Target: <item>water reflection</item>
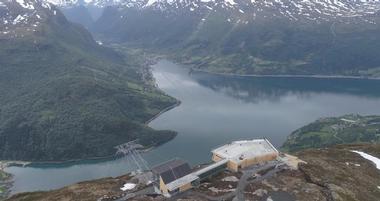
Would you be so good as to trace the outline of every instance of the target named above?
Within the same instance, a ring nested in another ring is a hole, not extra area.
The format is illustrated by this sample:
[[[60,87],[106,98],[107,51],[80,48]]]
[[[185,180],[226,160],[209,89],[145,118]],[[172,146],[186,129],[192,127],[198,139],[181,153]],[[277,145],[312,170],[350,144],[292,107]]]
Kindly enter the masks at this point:
[[[258,103],[259,101],[266,100],[273,102],[280,101],[281,97],[290,96],[297,96],[304,99],[311,98],[313,93],[328,93],[352,95],[371,98],[380,97],[380,80],[341,79],[306,78],[298,78],[278,77],[274,78],[268,77],[254,77],[222,76],[199,72],[192,73],[194,79],[200,84],[217,92],[223,93],[234,98],[240,99],[247,102]]]
[[[179,135],[175,140],[164,146],[166,150],[177,150],[176,154],[195,163],[202,162],[208,159],[208,155],[197,154],[188,151],[191,145],[185,143],[187,142],[197,144],[197,153],[207,153],[216,146],[232,140],[248,138],[265,137],[269,138],[275,146],[280,146],[291,132],[299,127],[304,125],[321,117],[340,115],[349,113],[372,114],[379,113],[380,93],[380,80],[330,79],[304,78],[267,78],[222,76],[196,72],[189,74],[189,70],[167,61],[160,61],[154,68],[153,72],[159,86],[166,92],[182,101],[182,105],[164,114],[150,125],[158,129],[172,129],[178,131]]]

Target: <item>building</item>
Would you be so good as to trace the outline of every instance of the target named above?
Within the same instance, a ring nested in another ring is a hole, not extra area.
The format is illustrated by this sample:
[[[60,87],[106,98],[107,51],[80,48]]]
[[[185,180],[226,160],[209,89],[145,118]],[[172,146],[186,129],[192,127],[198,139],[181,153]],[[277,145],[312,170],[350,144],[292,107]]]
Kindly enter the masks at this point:
[[[200,185],[200,182],[206,179],[211,177],[216,174],[220,173],[226,169],[227,160],[222,160],[220,161],[212,164],[206,167],[202,168],[183,177],[173,181],[166,185],[166,187],[169,193],[172,194],[180,192],[183,192],[192,188]]]
[[[212,164],[204,168],[202,168],[192,173],[190,167],[185,161],[179,159],[175,159],[164,163],[157,166],[152,169],[153,174],[156,176],[158,183],[158,187],[162,194],[166,196],[169,196],[177,193],[186,191],[192,188],[200,185],[200,182],[226,169],[227,160],[222,160],[218,162]]]
[[[151,169],[153,173],[157,179],[159,186],[160,191],[164,194],[169,194],[174,193],[172,189],[169,190],[167,185],[174,181],[175,181],[191,173],[191,169],[190,165],[186,162],[180,159],[174,159],[172,160],[171,160],[156,166]]]
[[[256,140],[235,141],[215,149],[212,152],[212,161],[216,162],[224,160],[228,160],[227,165],[228,169],[235,172],[239,171],[239,169],[248,167],[249,166],[263,162],[274,160],[278,157],[279,153],[275,147],[266,139],[254,139]]]
[[[214,163],[193,172],[192,171],[188,163],[180,159],[176,159],[166,162],[155,167],[152,170],[157,179],[158,187],[164,196],[169,196],[179,192],[183,192],[199,185],[204,180],[227,169],[234,171],[240,171],[238,170],[258,163],[277,159],[279,154],[275,147],[266,139],[255,139],[257,140],[237,141],[233,142],[220,147],[212,151],[212,159]]]

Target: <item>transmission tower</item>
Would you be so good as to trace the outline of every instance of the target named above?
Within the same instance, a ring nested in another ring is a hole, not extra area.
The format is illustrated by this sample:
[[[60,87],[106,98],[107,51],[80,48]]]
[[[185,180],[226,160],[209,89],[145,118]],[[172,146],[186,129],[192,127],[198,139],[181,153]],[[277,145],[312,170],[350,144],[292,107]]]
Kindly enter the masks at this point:
[[[143,175],[146,181],[150,181],[148,177],[143,173],[150,170],[150,168],[147,162],[141,155],[139,151],[139,149],[145,148],[142,145],[137,143],[139,141],[135,140],[117,146],[115,147],[117,150],[116,155],[119,156],[124,157],[128,160],[126,161],[135,167],[137,168],[136,173],[139,173]]]

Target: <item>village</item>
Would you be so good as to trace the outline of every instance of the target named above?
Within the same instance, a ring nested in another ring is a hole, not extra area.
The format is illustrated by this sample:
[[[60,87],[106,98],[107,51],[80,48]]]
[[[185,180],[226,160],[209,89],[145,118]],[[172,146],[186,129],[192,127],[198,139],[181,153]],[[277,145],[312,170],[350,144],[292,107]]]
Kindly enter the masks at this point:
[[[299,163],[303,162],[296,157],[279,152],[266,138],[259,139],[235,141],[211,150],[211,163],[192,167],[183,159],[177,158],[167,161],[153,167],[149,171],[135,172],[132,178],[119,188],[123,193],[116,197],[106,195],[98,200],[175,200],[190,197],[199,200],[244,200],[248,196],[259,196],[264,193],[261,189],[251,189],[252,193],[247,191],[247,186],[256,182],[261,182],[277,173],[286,169],[297,170]],[[133,150],[134,158],[140,158]]]

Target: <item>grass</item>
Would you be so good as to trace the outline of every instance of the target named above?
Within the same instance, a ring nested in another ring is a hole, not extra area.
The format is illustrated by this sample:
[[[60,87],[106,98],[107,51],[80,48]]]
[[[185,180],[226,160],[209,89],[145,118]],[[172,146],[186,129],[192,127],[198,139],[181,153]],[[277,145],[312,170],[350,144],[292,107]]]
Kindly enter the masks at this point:
[[[97,200],[102,197],[107,196],[111,198],[114,197],[120,197],[123,193],[120,189],[125,183],[130,182],[135,183],[138,181],[132,180],[131,182],[131,177],[129,175],[126,175],[115,178],[105,178],[89,181],[82,182],[75,184],[60,189],[44,192],[39,192],[21,193],[13,196],[8,200],[17,201],[23,201],[27,200],[31,201],[35,200],[42,201],[59,200],[63,200],[88,201]]]
[[[373,124],[373,122],[379,121],[379,116],[367,116],[349,115],[345,115],[347,116],[329,118],[318,120],[295,131],[290,135],[282,147],[283,150],[290,152],[299,151],[304,149],[315,148],[327,147],[338,144],[352,143],[373,142],[380,142],[379,134],[380,128],[380,124]],[[355,119],[357,123],[348,123],[341,120],[342,118],[351,119]]]
[[[351,152],[351,150],[362,150],[373,155],[378,157],[379,152],[375,153],[380,148],[380,144],[366,144],[352,144],[340,145],[318,150],[314,149],[304,150],[297,153],[297,156],[308,163],[300,166],[301,171],[306,175],[309,181],[329,189],[329,191],[340,196],[341,200],[375,200],[379,197],[380,193],[377,189],[377,182],[380,177],[376,168],[373,163],[363,158],[357,154]],[[360,164],[360,166],[355,166],[355,164]]]

